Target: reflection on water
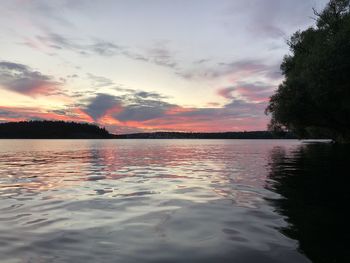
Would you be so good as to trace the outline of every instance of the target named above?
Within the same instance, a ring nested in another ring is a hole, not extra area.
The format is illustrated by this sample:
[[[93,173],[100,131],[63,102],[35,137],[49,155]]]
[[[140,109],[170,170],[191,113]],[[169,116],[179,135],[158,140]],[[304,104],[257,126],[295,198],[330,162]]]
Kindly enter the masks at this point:
[[[269,188],[284,197],[271,201],[280,214],[285,216],[289,226],[281,228],[282,233],[289,237],[299,241],[299,248],[304,253],[314,262],[350,262],[350,251],[347,247],[350,243],[349,218],[348,211],[350,196],[349,186],[350,182],[349,164],[350,160],[350,146],[323,144],[313,144],[300,147],[293,151],[289,152],[282,148],[274,148],[271,153],[272,160],[270,177],[273,181]]]
[[[263,262],[346,262],[346,219],[344,212],[349,197],[346,190],[348,180],[341,166],[350,159],[342,150],[325,144],[317,145],[304,145],[297,141],[181,140],[0,140],[0,248],[1,262]]]

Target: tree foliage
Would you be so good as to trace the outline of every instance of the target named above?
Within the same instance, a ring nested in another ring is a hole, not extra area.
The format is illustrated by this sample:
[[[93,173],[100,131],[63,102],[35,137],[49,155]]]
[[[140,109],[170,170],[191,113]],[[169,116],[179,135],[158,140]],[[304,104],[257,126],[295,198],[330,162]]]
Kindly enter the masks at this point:
[[[350,141],[350,0],[331,0],[322,12],[314,11],[316,17],[316,25],[305,30],[296,32],[290,39],[288,43],[290,47],[291,54],[285,56],[281,68],[285,79],[276,92],[270,99],[266,112],[272,116],[269,128],[273,130],[289,130],[294,132],[300,137],[325,135],[338,141]]]

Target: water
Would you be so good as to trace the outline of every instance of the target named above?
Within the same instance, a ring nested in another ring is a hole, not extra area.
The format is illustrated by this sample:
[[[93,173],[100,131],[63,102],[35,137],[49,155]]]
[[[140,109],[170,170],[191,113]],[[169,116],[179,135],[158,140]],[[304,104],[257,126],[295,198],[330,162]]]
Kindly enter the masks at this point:
[[[0,140],[0,262],[193,262],[233,262],[238,263],[263,262],[350,262],[348,220],[347,210],[349,203],[349,176],[346,171],[350,161],[348,148],[324,143],[303,143],[298,141],[260,140],[253,141],[243,140]]]

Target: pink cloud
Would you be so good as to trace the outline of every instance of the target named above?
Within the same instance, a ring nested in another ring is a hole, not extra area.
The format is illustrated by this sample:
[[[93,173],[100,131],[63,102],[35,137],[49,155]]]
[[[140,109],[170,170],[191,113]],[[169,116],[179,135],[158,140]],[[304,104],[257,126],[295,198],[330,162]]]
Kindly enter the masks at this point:
[[[232,92],[236,89],[233,87],[225,87],[227,88],[222,88],[218,90],[217,94],[227,99],[233,99]]]
[[[30,107],[8,107],[0,106],[0,121],[5,122],[16,121],[31,120],[35,119],[58,120],[66,121],[85,122],[93,122],[93,119],[79,108],[68,109],[64,111],[45,110],[40,108]]]
[[[9,90],[26,95],[30,96],[47,95],[59,90],[60,83],[53,80],[53,77],[46,75],[34,70],[27,66],[22,64],[4,61],[0,61],[0,85]]]
[[[239,83],[235,86],[222,88],[217,91],[217,94],[227,99],[232,99],[236,98],[232,95],[232,92],[235,92],[238,96],[247,100],[247,101],[259,103],[257,102],[267,102],[272,94],[274,90],[274,86],[263,83],[257,82],[258,83],[253,83],[237,82]]]

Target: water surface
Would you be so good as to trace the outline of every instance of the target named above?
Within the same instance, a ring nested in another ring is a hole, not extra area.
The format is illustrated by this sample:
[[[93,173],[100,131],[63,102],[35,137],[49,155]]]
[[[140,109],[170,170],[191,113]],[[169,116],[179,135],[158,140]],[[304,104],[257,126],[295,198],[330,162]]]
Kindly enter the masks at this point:
[[[347,209],[349,198],[348,188],[349,182],[345,169],[350,160],[346,149],[328,144],[307,144],[293,140],[61,140],[0,140],[0,248],[1,262],[237,262],[291,262],[350,262],[348,250],[349,238]]]

